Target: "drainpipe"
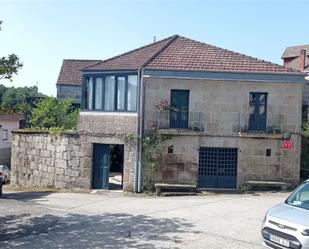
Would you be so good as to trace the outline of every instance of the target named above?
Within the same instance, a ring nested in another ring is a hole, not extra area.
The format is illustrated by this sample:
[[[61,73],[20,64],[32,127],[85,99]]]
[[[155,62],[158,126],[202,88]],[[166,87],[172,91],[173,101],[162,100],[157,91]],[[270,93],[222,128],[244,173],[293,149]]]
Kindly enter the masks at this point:
[[[141,67],[138,71],[138,97],[137,108],[138,112],[137,119],[137,133],[136,154],[135,175],[134,187],[134,191],[139,194],[142,190],[142,162],[141,164],[142,156],[142,147],[143,127],[143,94],[144,96],[143,87],[143,72],[144,72],[142,68]]]

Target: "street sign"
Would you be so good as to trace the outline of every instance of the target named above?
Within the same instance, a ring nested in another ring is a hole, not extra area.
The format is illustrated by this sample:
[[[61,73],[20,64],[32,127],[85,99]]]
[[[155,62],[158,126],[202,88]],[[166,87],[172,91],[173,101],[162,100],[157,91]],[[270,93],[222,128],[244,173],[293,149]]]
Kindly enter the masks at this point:
[[[292,150],[293,146],[293,142],[291,141],[283,141],[283,149],[289,151],[287,150]]]

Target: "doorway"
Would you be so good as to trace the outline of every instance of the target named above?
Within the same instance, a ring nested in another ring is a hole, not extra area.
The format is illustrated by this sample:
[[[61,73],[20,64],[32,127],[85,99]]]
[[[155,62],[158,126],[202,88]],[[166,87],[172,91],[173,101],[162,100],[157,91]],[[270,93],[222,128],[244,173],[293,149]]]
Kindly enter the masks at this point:
[[[267,111],[267,93],[251,92],[249,98],[250,98],[249,107],[250,108],[249,112],[249,131],[256,132],[266,132]]]
[[[171,99],[170,124],[170,128],[184,129],[188,128],[188,124],[189,104],[189,90],[171,90]]]
[[[93,144],[93,165],[92,184],[92,188],[99,189],[122,190],[123,186],[123,173],[124,151],[124,145],[116,144]]]
[[[236,189],[237,185],[237,166],[238,148],[227,148],[205,147],[200,147],[199,152],[199,159],[198,182],[198,188],[215,188],[232,189]]]

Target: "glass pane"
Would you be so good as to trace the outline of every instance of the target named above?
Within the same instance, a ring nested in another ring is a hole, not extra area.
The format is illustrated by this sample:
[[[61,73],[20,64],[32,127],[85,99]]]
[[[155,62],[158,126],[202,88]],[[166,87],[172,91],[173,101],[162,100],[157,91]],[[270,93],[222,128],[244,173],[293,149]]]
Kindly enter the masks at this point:
[[[259,114],[264,114],[265,112],[265,106],[262,106],[262,104],[259,108]]]
[[[113,111],[115,106],[115,76],[107,76],[105,79],[105,97],[104,110],[111,111]]]
[[[95,109],[97,110],[101,110],[102,108],[102,96],[103,80],[100,76],[100,78],[96,78],[95,91]]]
[[[117,85],[117,110],[124,110],[125,98],[125,77],[117,77],[118,82]]]
[[[93,82],[94,82],[93,77],[90,77],[88,82],[87,91],[87,108],[88,110],[92,110],[93,108]]]
[[[256,94],[254,93],[250,93],[249,98],[249,113],[255,113],[255,103],[257,99],[256,98]]]
[[[83,104],[82,108],[84,109],[88,109],[88,102],[89,102],[88,98],[89,82],[89,78],[86,78],[85,83],[84,81],[83,94],[82,96]]]
[[[128,76],[128,91],[127,106],[127,110],[130,111],[136,111],[137,95],[137,76],[135,75],[132,75]]]
[[[261,105],[265,105],[266,99],[266,95],[265,94],[261,94],[259,100],[259,104]]]

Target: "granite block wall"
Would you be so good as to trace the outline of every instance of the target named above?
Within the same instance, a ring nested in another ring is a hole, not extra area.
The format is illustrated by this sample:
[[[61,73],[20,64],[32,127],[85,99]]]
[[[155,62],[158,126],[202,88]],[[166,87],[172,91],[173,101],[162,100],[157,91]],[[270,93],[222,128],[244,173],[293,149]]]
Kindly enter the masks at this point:
[[[86,160],[87,155],[81,151],[81,138],[75,133],[65,133],[61,135],[55,135],[47,133],[37,133],[18,131],[14,131],[12,138],[12,163],[11,167],[12,179],[12,183],[20,186],[39,187],[46,187],[63,189],[64,188],[90,188],[91,184],[91,163],[89,159],[87,164],[81,165],[80,160]]]

